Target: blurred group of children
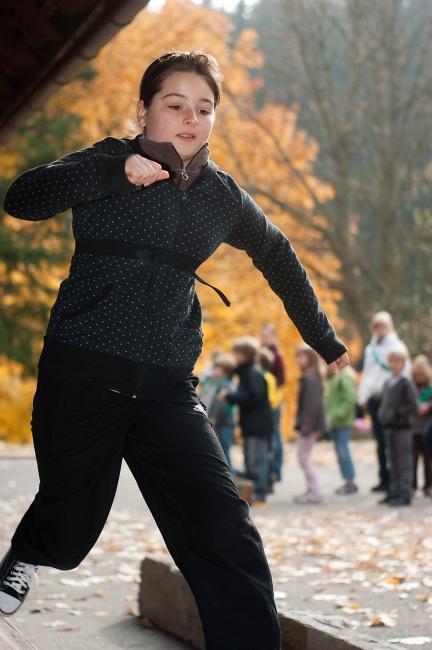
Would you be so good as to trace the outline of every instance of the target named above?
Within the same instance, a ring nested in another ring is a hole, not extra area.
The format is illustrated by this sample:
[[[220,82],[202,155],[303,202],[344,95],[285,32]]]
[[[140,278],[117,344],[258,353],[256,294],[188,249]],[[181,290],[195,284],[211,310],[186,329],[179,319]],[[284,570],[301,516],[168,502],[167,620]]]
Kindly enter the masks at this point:
[[[333,441],[340,471],[344,481],[343,485],[336,490],[337,495],[353,494],[359,490],[355,482],[355,469],[349,445],[350,436],[356,415],[356,381],[355,374],[351,367],[346,367],[336,375],[331,374],[325,375],[326,371],[317,353],[306,344],[302,344],[297,349],[295,357],[300,374],[295,427],[298,433],[298,461],[304,473],[306,484],[306,492],[294,498],[297,503],[320,503],[323,497],[317,473],[311,461],[311,455],[314,445],[323,435],[328,434]]]
[[[403,343],[399,342],[388,349],[387,358],[389,374],[383,385],[377,416],[384,432],[390,480],[385,495],[378,503],[393,506],[410,505],[414,493],[417,487],[418,460],[423,455],[424,479],[424,492],[431,497],[432,443],[432,368],[426,356],[421,354],[415,358],[408,376],[404,371],[409,360],[408,352]],[[346,367],[336,375],[329,374],[326,380],[323,375],[322,364],[314,350],[302,345],[297,349],[296,358],[301,375],[298,396],[297,418],[295,427],[299,434],[298,459],[305,476],[306,492],[294,499],[299,503],[318,503],[322,501],[322,495],[316,471],[311,462],[310,458],[314,443],[326,433],[333,439],[340,471],[345,483],[335,491],[340,495],[354,494],[359,490],[355,480],[356,474],[349,443],[357,411],[357,388],[356,375],[352,367]]]
[[[264,504],[276,481],[280,481],[283,458],[280,430],[280,415],[283,398],[282,390],[283,380],[275,370],[275,355],[281,356],[276,346],[269,341],[261,342],[251,336],[244,336],[234,342],[231,354],[216,350],[211,365],[201,379],[200,393],[233,475],[251,479],[254,485],[253,500],[255,504]],[[390,479],[386,493],[379,503],[391,505],[409,505],[417,486],[418,460],[423,456],[425,494],[432,496],[432,368],[425,354],[416,357],[411,365],[406,348],[399,340],[387,349],[388,376],[384,382],[376,416],[384,432]],[[341,496],[358,493],[355,467],[350,448],[350,438],[358,411],[358,390],[356,373],[350,365],[334,376],[311,347],[302,343],[296,350],[295,359],[300,376],[298,389],[296,414],[294,427],[298,434],[297,457],[305,478],[306,490],[294,498],[297,503],[320,503],[323,499],[319,478],[311,459],[314,444],[324,436],[332,439],[343,484],[334,491]],[[235,440],[235,429],[237,421],[240,427],[243,445],[244,471],[232,466],[231,448]],[[407,362],[410,370],[407,374]]]
[[[370,414],[372,429],[377,445],[377,454],[379,483],[371,488],[371,492],[383,492],[384,496],[378,503],[392,506],[410,505],[418,486],[418,463],[422,456],[424,473],[423,490],[425,496],[432,496],[431,475],[432,463],[432,367],[426,354],[420,354],[411,361],[407,347],[397,334],[391,315],[385,311],[379,311],[372,316],[370,324],[372,337],[365,349],[361,378],[358,390],[358,406]]]
[[[276,344],[270,340],[275,331],[269,324],[264,331],[261,341],[251,336],[243,336],[234,341],[231,354],[218,351],[213,355],[212,363],[201,376],[200,387],[200,398],[207,407],[207,412],[220,442],[232,474],[239,477],[247,478],[253,481],[253,502],[257,505],[265,503],[268,493],[273,491],[273,483],[281,479],[283,457],[279,426],[282,401],[283,369]],[[244,470],[232,466],[231,449],[235,439],[235,428],[237,421],[240,426],[243,444]],[[280,372],[275,371],[275,361],[278,362]],[[235,415],[235,406],[238,410],[238,420]]]

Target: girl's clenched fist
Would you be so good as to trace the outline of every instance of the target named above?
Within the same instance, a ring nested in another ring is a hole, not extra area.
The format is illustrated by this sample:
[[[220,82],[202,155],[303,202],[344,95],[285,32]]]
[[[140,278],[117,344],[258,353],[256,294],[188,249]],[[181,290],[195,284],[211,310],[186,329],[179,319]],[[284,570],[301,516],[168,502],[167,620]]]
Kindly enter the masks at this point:
[[[134,154],[127,158],[125,162],[125,173],[128,180],[136,186],[147,186],[158,180],[169,179],[169,172],[162,169],[161,165],[155,161],[146,158],[138,154]]]

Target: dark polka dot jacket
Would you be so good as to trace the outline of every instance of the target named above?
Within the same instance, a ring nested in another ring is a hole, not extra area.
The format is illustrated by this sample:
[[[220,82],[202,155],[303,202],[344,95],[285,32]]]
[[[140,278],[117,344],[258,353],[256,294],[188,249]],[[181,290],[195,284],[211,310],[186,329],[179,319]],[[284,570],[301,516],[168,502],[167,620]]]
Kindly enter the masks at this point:
[[[50,163],[29,169],[16,178],[9,188],[4,203],[4,210],[15,218],[38,221],[72,208],[72,228],[75,244],[68,277],[62,281],[50,314],[38,368],[52,375],[100,385],[132,397],[161,400],[175,382],[188,377],[197,382],[193,369],[203,347],[202,310],[195,288],[195,278],[206,283],[195,271],[224,242],[247,253],[283,303],[286,311],[305,341],[329,363],[346,351],[320,305],[305,270],[286,236],[265,214],[255,201],[234,179],[211,160],[207,143],[194,155],[185,169],[177,151],[171,143],[153,141],[139,135],[133,138],[107,137],[91,146],[68,154]],[[145,186],[135,186],[125,175],[125,160],[136,153],[157,161],[170,172],[170,178]],[[213,287],[227,305],[229,300],[218,288]]]

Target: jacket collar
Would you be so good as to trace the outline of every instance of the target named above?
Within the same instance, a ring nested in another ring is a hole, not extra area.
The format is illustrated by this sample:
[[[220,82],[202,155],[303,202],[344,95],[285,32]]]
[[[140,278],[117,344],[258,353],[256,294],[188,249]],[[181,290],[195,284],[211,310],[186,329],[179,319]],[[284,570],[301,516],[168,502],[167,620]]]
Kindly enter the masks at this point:
[[[132,141],[132,145],[135,151],[161,164],[163,169],[167,169],[171,173],[174,180],[181,190],[185,190],[189,188],[200,175],[204,167],[208,164],[209,154],[209,148],[207,142],[195,153],[185,167],[179,153],[173,144],[167,141],[157,141],[147,138],[142,134],[138,134]]]

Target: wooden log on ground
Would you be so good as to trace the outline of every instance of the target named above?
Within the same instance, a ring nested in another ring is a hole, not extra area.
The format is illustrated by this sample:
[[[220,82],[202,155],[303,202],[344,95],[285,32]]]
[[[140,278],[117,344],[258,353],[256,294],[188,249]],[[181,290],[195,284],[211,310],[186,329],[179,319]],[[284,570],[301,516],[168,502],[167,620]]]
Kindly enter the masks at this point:
[[[322,616],[308,612],[288,609],[284,611],[279,611],[279,619],[281,628],[282,650],[390,650],[393,646],[381,640],[367,637],[335,623],[331,623],[328,617]]]
[[[181,573],[177,568],[167,561],[145,558],[141,564],[141,575],[139,599],[139,614],[141,618],[148,618],[157,627],[173,634],[185,641],[192,644],[194,648],[204,649],[204,640],[201,623],[194,598],[189,586]]]
[[[201,623],[193,594],[183,576],[176,566],[165,560],[146,557],[141,564],[141,576],[139,596],[139,614],[141,619],[149,619],[153,625],[177,636],[199,650],[204,650],[204,640]],[[370,638],[344,627],[331,617],[294,610],[284,609],[278,612],[281,629],[281,650],[391,650],[394,646],[380,640]]]
[[[36,646],[29,642],[19,631],[13,624],[9,618],[0,616],[0,648],[3,650],[37,650]]]

